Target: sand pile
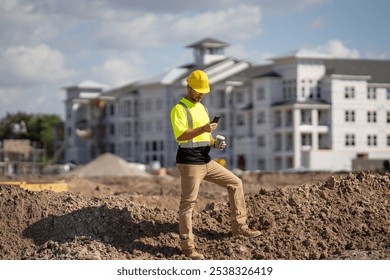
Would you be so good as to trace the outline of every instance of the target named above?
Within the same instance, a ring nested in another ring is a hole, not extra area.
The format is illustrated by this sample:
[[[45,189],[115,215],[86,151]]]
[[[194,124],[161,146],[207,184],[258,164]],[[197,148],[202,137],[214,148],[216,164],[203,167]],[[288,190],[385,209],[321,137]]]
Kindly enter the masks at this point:
[[[262,231],[263,235],[259,238],[251,239],[240,237],[232,237],[230,233],[230,212],[228,203],[209,204],[202,210],[194,212],[194,230],[199,250],[209,259],[390,259],[390,173],[382,174],[361,172],[343,177],[329,177],[325,180],[317,183],[309,183],[298,186],[271,190],[262,189],[255,195],[247,195],[248,223],[251,227]],[[35,192],[27,191],[16,187],[0,186],[0,259],[185,259],[180,253],[178,231],[177,212],[151,204],[146,205],[135,203],[130,195],[123,193],[116,196],[94,197],[71,193]],[[153,182],[149,177],[145,177],[145,182]]]
[[[133,163],[129,163],[121,158],[117,156],[110,153],[106,153],[101,155],[86,165],[82,166],[71,172],[69,172],[69,175],[74,175],[82,177],[105,176],[151,176],[144,170],[140,169],[137,165]]]

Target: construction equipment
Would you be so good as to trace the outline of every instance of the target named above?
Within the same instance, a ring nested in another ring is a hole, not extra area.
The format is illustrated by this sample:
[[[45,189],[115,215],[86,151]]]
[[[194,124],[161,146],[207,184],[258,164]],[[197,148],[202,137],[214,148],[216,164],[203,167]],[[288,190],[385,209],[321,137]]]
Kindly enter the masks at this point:
[[[40,182],[34,183],[23,181],[11,181],[7,182],[0,182],[0,185],[7,185],[16,186],[27,190],[36,191],[51,190],[49,191],[59,192],[68,191],[68,184],[64,182],[50,183],[44,183]]]

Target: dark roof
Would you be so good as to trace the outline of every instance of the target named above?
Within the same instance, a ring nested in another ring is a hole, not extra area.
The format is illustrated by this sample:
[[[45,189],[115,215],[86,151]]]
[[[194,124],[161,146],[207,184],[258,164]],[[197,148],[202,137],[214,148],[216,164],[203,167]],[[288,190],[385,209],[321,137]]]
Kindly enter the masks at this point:
[[[272,72],[273,67],[272,63],[267,65],[252,65],[248,68],[236,74],[231,77],[229,77],[229,80],[236,80],[245,81],[264,75],[264,74]]]
[[[201,47],[210,48],[217,48],[226,47],[230,45],[228,43],[212,38],[208,37],[206,38],[194,43],[187,46],[185,47],[190,48],[197,48]]]
[[[294,99],[295,100],[280,101],[273,103],[272,106],[290,105],[297,104],[314,104],[329,105],[331,104],[325,101],[326,100],[318,99],[302,101],[298,101]]]
[[[325,60],[326,70],[327,75],[337,74],[344,75],[360,75],[371,76],[370,83],[390,83],[390,60],[374,60],[352,59],[331,59]]]
[[[257,76],[253,77],[254,78],[270,77],[275,77],[279,78],[282,77],[282,76],[274,71],[269,71],[271,72],[267,72],[263,74],[261,74]]]

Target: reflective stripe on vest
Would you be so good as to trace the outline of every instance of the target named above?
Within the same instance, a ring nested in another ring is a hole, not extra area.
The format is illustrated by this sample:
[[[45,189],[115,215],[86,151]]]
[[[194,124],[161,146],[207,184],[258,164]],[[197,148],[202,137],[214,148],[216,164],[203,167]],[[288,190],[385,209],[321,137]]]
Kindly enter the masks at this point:
[[[193,139],[189,139],[187,143],[179,143],[179,146],[183,148],[192,148],[208,146],[210,145],[209,141],[195,142],[193,142]],[[181,105],[185,108],[187,115],[188,127],[191,128],[193,128],[193,122],[191,114],[188,108],[183,102],[182,102],[177,103]]]

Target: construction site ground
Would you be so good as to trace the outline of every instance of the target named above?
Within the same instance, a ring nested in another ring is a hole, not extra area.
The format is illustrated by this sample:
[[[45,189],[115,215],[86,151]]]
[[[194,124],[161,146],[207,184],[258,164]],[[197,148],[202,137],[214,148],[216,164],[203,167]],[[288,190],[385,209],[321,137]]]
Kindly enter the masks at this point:
[[[266,173],[259,172],[239,174],[244,183],[248,213],[249,227],[263,231],[259,238],[232,237],[230,231],[230,213],[227,192],[224,188],[206,182],[202,183],[197,204],[193,216],[197,248],[207,259],[224,260],[266,259],[270,260],[355,259],[390,259],[390,174],[369,172],[349,173],[326,173],[322,172],[292,173]],[[141,174],[126,176],[82,176],[78,175],[22,176],[11,179],[39,182],[68,182],[69,190],[64,192],[40,191],[36,192],[9,185],[0,185],[0,259],[50,259],[82,259],[105,260],[134,259],[146,260],[155,259],[187,259],[180,253],[178,229],[178,208],[180,196],[180,179],[174,168],[163,176]],[[10,181],[10,178],[0,178],[0,181]]]

